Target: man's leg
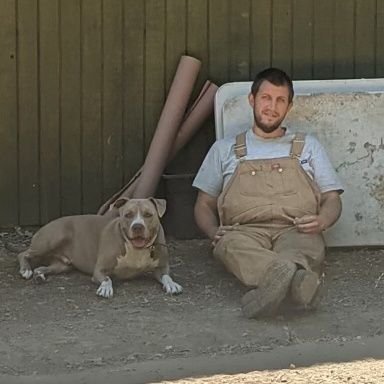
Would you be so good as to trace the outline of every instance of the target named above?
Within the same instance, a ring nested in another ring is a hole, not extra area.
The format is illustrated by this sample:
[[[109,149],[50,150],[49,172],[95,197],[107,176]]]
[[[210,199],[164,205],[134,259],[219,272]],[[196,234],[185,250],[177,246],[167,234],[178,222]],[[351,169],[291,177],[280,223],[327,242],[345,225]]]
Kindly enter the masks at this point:
[[[263,272],[272,259],[276,258],[276,254],[271,250],[272,244],[270,236],[266,233],[260,232],[256,230],[251,233],[239,229],[235,229],[226,233],[217,244],[213,251],[214,257],[221,261],[229,272],[233,274],[245,285],[249,287],[257,287],[263,276]]]
[[[271,237],[267,231],[255,229],[243,231],[239,229],[235,229],[226,233],[224,237],[219,241],[214,250],[214,256],[223,262],[227,270],[232,273],[245,285],[254,288],[245,294],[242,300],[242,305],[245,316],[252,318],[273,313],[278,307],[285,297],[288,291],[293,276],[297,268],[295,264],[288,260],[281,260],[279,256],[275,252],[271,250],[272,244]]]
[[[293,278],[290,291],[291,297],[294,303],[300,305],[307,306],[312,303],[317,294],[320,283],[319,279],[325,254],[325,245],[322,235],[317,235],[300,233],[295,230],[290,230],[279,235],[274,241],[273,249],[279,255],[281,259],[289,260],[297,264],[298,268]]]

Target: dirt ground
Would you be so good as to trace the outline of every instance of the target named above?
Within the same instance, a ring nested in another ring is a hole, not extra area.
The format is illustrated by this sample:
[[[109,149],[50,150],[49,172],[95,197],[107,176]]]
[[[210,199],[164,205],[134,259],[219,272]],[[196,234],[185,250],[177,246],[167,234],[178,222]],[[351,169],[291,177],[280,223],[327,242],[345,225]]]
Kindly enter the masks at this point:
[[[109,300],[98,298],[95,293],[97,287],[92,284],[89,277],[77,272],[51,277],[43,284],[23,280],[18,274],[17,255],[4,247],[5,242],[20,246],[29,242],[32,233],[19,229],[12,231],[0,233],[0,383],[38,383],[55,381],[76,383],[101,382],[103,375],[123,372],[125,383],[170,382],[163,380],[175,379],[177,383],[311,383],[310,374],[305,373],[307,368],[296,369],[296,365],[306,366],[316,362],[348,361],[384,353],[384,313],[383,308],[384,286],[384,251],[380,249],[334,249],[328,251],[322,297],[316,312],[284,312],[273,319],[249,320],[242,317],[239,299],[246,290],[211,257],[209,243],[205,240],[169,241],[173,278],[185,288],[183,294],[173,297],[167,296],[150,276],[127,282],[116,282],[115,296]],[[316,383],[375,383],[384,382],[384,360],[360,362],[359,371],[346,365],[344,372],[360,372],[359,381],[336,375],[337,369],[330,366],[326,369],[328,382],[318,369]],[[232,376],[211,376],[215,374],[236,373],[287,367],[288,371],[264,371],[264,382],[258,373]],[[363,350],[359,356],[348,355],[359,345],[377,340],[378,346]],[[211,378],[186,380],[187,375],[205,376],[209,373]],[[304,351],[307,345],[314,347],[317,353],[313,355]],[[286,350],[286,358],[278,357],[281,350]],[[370,381],[363,378],[368,373]],[[329,350],[331,345],[334,356]]]

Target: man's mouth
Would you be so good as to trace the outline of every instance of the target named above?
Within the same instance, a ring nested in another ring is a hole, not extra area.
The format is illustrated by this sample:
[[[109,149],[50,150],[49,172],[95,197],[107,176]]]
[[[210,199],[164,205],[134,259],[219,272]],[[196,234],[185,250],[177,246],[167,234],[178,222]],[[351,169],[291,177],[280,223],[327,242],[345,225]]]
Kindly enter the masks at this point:
[[[278,116],[277,114],[271,113],[264,113],[265,118],[267,118],[269,120],[275,120]]]

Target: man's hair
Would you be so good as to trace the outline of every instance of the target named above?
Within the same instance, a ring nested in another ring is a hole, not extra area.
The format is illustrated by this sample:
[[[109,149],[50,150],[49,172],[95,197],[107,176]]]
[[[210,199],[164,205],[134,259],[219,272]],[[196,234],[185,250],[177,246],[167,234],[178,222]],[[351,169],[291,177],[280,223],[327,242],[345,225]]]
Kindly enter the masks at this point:
[[[255,78],[251,87],[251,92],[254,97],[256,95],[261,85],[265,80],[271,83],[276,86],[287,86],[289,91],[289,102],[292,102],[294,94],[293,84],[291,78],[283,71],[277,68],[268,68],[258,73]]]

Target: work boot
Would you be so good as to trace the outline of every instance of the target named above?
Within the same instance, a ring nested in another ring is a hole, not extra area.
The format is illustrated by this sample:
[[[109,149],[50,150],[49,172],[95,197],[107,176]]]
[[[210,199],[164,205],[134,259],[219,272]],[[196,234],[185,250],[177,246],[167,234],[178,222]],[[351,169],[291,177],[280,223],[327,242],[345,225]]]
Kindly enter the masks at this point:
[[[294,303],[306,307],[311,304],[314,300],[318,291],[320,285],[320,281],[318,276],[315,272],[308,270],[300,269],[296,271],[293,277],[291,285],[291,296]]]
[[[285,297],[289,289],[293,277],[297,268],[293,262],[286,260],[275,260],[270,265],[264,275],[263,279],[258,287],[247,292],[241,299],[243,314],[249,318],[255,318],[263,316],[269,316],[274,314]]]

